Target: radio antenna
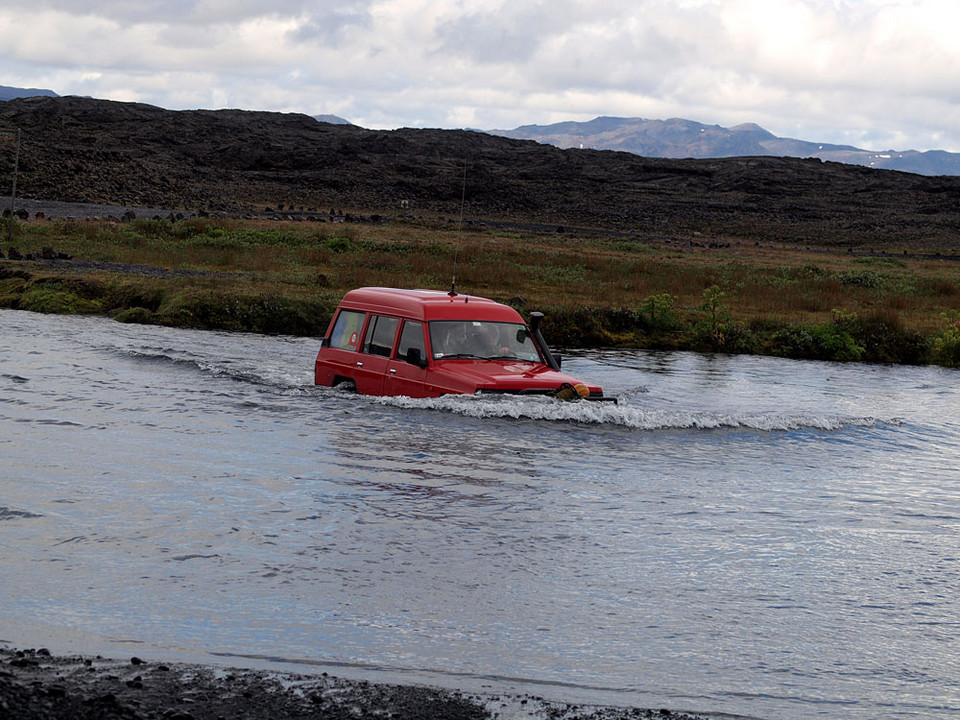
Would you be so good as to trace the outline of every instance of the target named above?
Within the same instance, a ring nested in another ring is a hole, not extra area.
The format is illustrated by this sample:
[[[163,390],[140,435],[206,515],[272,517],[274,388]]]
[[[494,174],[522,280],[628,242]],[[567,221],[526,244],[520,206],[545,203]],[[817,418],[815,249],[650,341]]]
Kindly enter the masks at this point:
[[[461,201],[460,214],[458,229],[455,245],[455,253],[451,289],[448,294],[452,297],[457,296],[456,287],[456,276],[458,261],[459,248],[464,219],[465,194],[467,167],[467,162],[465,157],[463,172]]]

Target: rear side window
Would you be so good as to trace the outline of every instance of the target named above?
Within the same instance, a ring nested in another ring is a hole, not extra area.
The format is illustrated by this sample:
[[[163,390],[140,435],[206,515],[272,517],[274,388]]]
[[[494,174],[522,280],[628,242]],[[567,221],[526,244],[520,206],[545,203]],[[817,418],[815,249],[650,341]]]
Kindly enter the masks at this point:
[[[348,350],[358,351],[359,347],[360,337],[366,313],[350,310],[341,310],[331,334],[331,347]]]
[[[370,322],[364,347],[365,353],[389,357],[393,346],[394,339],[399,322],[399,318],[394,318],[382,316],[372,316]]]

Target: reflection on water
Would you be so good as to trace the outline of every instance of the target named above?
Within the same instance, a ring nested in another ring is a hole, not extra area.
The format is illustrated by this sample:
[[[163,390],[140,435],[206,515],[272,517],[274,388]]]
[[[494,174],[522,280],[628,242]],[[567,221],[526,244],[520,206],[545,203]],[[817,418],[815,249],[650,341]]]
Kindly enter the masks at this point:
[[[406,679],[503,689],[524,678],[552,697],[737,713],[769,718],[846,717],[950,717],[959,710],[960,484],[956,373],[932,368],[884,368],[689,354],[629,352],[565,353],[566,368],[623,399],[619,406],[510,398],[375,399],[312,387],[315,341],[172,330],[0,311],[0,544],[7,583],[0,583],[0,637],[27,646],[116,655],[133,642],[139,654],[189,658],[283,658],[302,667],[387,668]]]

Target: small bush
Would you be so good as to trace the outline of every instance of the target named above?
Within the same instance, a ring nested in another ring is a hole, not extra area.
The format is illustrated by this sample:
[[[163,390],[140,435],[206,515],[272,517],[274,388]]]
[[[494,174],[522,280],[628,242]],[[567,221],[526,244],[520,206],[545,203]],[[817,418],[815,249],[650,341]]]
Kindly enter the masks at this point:
[[[113,315],[114,319],[122,323],[141,324],[152,324],[156,322],[156,318],[154,313],[146,308],[140,307],[134,307],[121,310]]]
[[[864,349],[864,359],[871,362],[894,363],[908,363],[915,364],[923,362],[929,350],[927,341],[918,331],[907,331],[903,326],[899,314],[891,310],[875,312],[856,321],[851,330],[857,341]]]
[[[656,334],[676,329],[680,323],[673,309],[678,297],[667,293],[648,296],[643,302],[642,307],[639,313],[645,327],[648,331]]]
[[[638,314],[629,308],[620,307],[622,308],[609,308],[604,310],[603,314],[607,320],[607,325],[611,331],[621,333],[635,330],[639,326]]]
[[[354,245],[348,238],[342,237],[332,237],[326,239],[325,242],[326,247],[338,254],[346,253],[354,249]]]
[[[867,289],[878,289],[884,286],[886,280],[884,276],[876,271],[868,270],[850,270],[838,273],[837,278],[843,285],[860,287]]]
[[[706,319],[696,323],[696,334],[701,343],[706,343],[709,348],[717,350],[727,351],[727,334],[731,325],[730,318],[723,300],[727,295],[719,286],[714,284],[706,288],[702,294],[703,302],[698,309],[706,315]]]
[[[864,348],[856,342],[849,329],[850,325],[857,317],[853,314],[834,310],[834,321],[815,324],[802,324],[790,325],[776,332],[773,337],[773,353],[780,356],[807,359],[842,361],[858,361],[863,358]]]
[[[543,333],[549,344],[569,347],[602,346],[613,344],[606,320],[604,311],[596,307],[584,306],[577,306],[572,308],[559,307],[544,309],[545,317],[543,324]]]
[[[722,350],[726,353],[745,353],[749,354],[758,352],[760,347],[760,340],[754,331],[750,328],[740,323],[731,323],[726,326],[723,335],[723,343]]]
[[[933,346],[933,356],[936,363],[949,367],[960,367],[960,312],[953,310],[941,313],[942,320],[947,324],[947,328],[934,339]]]
[[[821,266],[810,264],[797,267],[791,267],[781,268],[776,271],[771,278],[770,282],[775,286],[783,286],[789,284],[805,282],[818,281],[827,278],[827,273]]]

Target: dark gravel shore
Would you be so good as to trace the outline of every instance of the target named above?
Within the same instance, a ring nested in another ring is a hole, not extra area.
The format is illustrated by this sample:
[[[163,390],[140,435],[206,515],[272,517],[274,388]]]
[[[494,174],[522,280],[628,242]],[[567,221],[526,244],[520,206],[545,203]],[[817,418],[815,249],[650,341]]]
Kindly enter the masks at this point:
[[[45,649],[23,650],[0,648],[0,720],[287,720],[311,718],[341,720],[369,717],[418,720],[619,720],[651,718],[662,720],[706,720],[706,716],[659,710],[568,705],[528,696],[479,695],[419,686],[392,685],[336,678],[328,675],[306,675],[147,661],[135,657],[122,662],[99,657],[55,656]]]

